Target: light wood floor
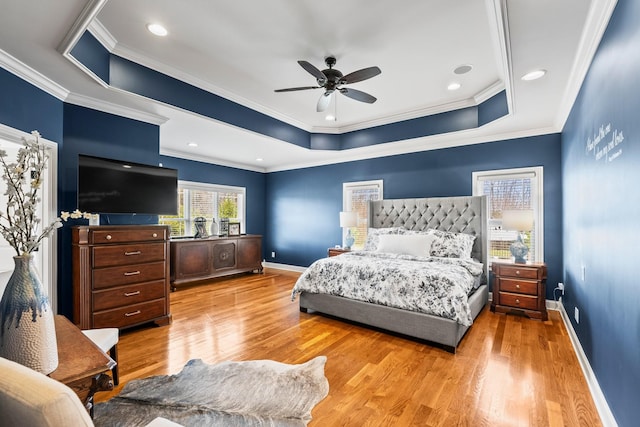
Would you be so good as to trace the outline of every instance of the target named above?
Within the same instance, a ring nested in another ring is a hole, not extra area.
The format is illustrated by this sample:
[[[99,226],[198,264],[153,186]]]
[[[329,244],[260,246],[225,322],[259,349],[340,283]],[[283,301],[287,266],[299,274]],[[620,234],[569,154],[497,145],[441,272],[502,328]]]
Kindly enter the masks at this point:
[[[325,372],[330,385],[329,395],[313,409],[311,426],[601,426],[599,418],[559,313],[551,310],[549,321],[543,322],[512,315],[494,314],[486,308],[463,339],[455,356],[433,346],[319,315],[299,313],[297,301],[291,303],[290,292],[298,274],[266,268],[265,274],[245,275],[180,289],[171,294],[172,325],[163,327],[150,326],[122,332],[118,346],[121,384],[113,392],[96,394],[96,401],[104,401],[118,393],[127,381],[152,375],[177,373],[189,359],[199,358],[210,364],[226,360],[270,359],[288,363],[302,363],[318,355],[327,355]]]

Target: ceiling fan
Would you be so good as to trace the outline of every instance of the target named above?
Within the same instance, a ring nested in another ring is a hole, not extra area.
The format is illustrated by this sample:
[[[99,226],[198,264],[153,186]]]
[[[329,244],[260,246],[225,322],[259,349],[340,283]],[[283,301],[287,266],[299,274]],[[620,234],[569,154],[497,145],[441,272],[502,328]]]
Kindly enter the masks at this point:
[[[332,68],[336,63],[336,57],[330,56],[324,59],[328,68],[321,71],[309,62],[299,59],[298,64],[316,78],[318,86],[309,86],[280,89],[275,90],[275,92],[284,92],[323,88],[326,90],[321,96],[317,104],[317,111],[320,112],[326,110],[330,103],[332,95],[336,90],[346,96],[355,100],[368,103],[374,103],[377,99],[373,96],[367,93],[353,89],[341,87],[343,85],[359,82],[373,77],[381,73],[380,67],[375,66],[366,68],[344,75],[338,70]]]

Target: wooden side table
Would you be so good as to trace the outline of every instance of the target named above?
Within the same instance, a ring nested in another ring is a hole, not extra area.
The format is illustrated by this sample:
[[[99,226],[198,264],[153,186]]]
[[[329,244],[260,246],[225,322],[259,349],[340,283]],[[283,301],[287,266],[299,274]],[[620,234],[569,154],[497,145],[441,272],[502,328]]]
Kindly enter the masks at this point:
[[[92,412],[94,393],[98,391],[107,391],[113,389],[113,381],[107,373],[115,366],[115,362],[82,333],[80,329],[65,317],[61,315],[55,315],[55,326],[57,339],[59,364],[56,370],[49,374],[50,377],[70,387],[78,396],[89,412]]]
[[[328,250],[327,252],[329,257],[335,256],[348,252],[350,252],[350,249],[338,248],[328,248]]]
[[[546,263],[521,264],[492,262],[492,270],[495,276],[493,284],[491,310],[495,312],[524,314],[532,318],[547,320],[546,301],[545,294],[547,271]]]

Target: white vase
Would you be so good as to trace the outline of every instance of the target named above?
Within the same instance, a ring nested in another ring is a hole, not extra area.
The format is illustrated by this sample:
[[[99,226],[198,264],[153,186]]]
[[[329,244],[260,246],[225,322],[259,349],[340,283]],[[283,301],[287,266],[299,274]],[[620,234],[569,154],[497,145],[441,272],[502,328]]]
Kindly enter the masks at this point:
[[[46,293],[34,265],[32,255],[14,256],[15,269],[8,282],[0,303],[0,356],[14,361],[46,375],[54,371],[58,365],[58,354],[54,315],[48,301]]]

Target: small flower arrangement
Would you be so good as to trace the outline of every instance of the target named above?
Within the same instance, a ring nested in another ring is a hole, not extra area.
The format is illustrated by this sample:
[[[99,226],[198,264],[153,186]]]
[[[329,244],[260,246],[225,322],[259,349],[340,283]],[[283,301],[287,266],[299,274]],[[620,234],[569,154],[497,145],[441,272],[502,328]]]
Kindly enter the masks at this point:
[[[4,212],[0,211],[0,234],[14,249],[18,256],[29,254],[37,250],[42,240],[52,234],[54,230],[63,226],[62,221],[66,221],[70,218],[82,218],[91,219],[93,215],[77,210],[71,213],[65,212],[40,231],[38,229],[41,221],[36,214],[36,207],[41,202],[40,193],[46,167],[49,159],[48,148],[43,144],[39,142],[40,135],[38,131],[31,131],[32,139],[22,138],[23,146],[18,150],[16,162],[8,162],[6,150],[0,149],[0,165],[2,169],[2,178],[7,187],[5,194],[7,201]]]

